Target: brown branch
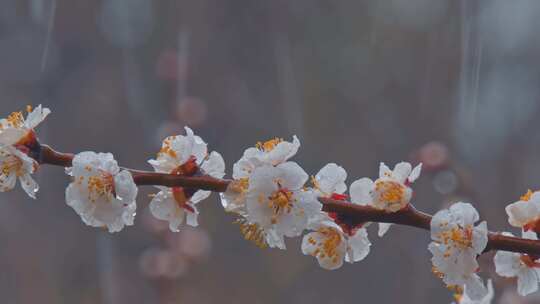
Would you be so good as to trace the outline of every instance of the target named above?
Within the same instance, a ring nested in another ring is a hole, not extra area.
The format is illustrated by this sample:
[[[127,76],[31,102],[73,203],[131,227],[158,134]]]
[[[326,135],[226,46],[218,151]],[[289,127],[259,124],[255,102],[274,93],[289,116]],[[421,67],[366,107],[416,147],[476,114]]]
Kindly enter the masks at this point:
[[[336,213],[341,216],[346,217],[348,222],[352,224],[359,224],[367,222],[379,222],[390,223],[414,227],[430,231],[431,215],[418,211],[410,204],[405,208],[396,212],[391,213],[368,206],[355,204],[349,202],[320,197],[319,200],[323,205],[323,211]],[[182,187],[220,192],[224,192],[231,181],[226,179],[219,179],[208,176],[195,176],[191,177],[169,174],[151,172],[128,169],[133,175],[136,185],[157,185],[169,187]],[[493,232],[489,232],[489,239],[488,244],[484,252],[495,250],[501,250],[529,254],[537,256],[540,255],[540,241],[531,240],[514,237],[505,236],[499,233]],[[32,155],[37,154],[37,161],[41,164],[46,164],[65,167],[70,167],[74,154],[57,152],[47,145],[40,145],[38,151]]]
[[[417,210],[410,204],[405,208],[393,213],[377,209],[370,206],[361,205],[325,198],[318,198],[323,204],[323,211],[330,212],[334,212],[345,216],[354,224],[358,224],[366,222],[379,222],[390,223],[414,227],[430,231],[430,224],[432,216]],[[489,238],[488,244],[484,251],[499,250],[531,254],[536,255],[540,255],[540,241],[538,241],[507,236],[494,232],[489,232],[488,238]]]

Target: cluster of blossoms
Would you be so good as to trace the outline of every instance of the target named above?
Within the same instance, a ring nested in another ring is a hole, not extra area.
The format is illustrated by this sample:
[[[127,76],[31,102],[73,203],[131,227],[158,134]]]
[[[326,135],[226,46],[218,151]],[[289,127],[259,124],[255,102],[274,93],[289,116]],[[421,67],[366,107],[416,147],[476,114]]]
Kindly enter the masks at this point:
[[[244,237],[260,247],[286,249],[286,238],[303,236],[300,249],[304,254],[315,257],[321,267],[330,270],[340,268],[344,261],[351,263],[363,260],[369,253],[371,245],[367,229],[371,222],[353,222],[346,215],[323,211],[321,202],[327,200],[355,204],[389,215],[407,211],[413,195],[412,183],[418,179],[422,168],[421,163],[415,167],[406,162],[397,163],[393,170],[381,162],[378,179],[360,178],[347,187],[347,171],[335,163],[326,164],[316,175],[310,177],[299,164],[291,160],[300,149],[300,141],[295,135],[291,142],[278,138],[259,143],[247,149],[233,167],[232,180],[221,180],[225,174],[225,162],[218,152],[208,152],[207,144],[187,126],[184,135],[170,136],[165,139],[155,159],[148,160],[156,176],[207,177],[227,183],[220,197],[224,210],[233,213]],[[485,221],[479,223],[479,214],[470,203],[458,202],[436,213],[430,221],[431,241],[428,248],[432,255],[433,272],[456,294],[456,303],[490,303],[494,295],[491,280],[485,285],[479,274],[480,268],[477,259],[487,248],[490,235]],[[109,232],[117,232],[134,223],[137,206],[137,178],[142,172],[121,168],[112,154],[87,151],[74,155],[66,172],[72,180],[65,193],[67,204],[75,210],[85,224],[95,227],[106,227]],[[23,190],[34,199],[39,187],[31,176],[37,169],[41,159],[41,149],[34,128],[48,116],[50,110],[39,106],[34,109],[28,106],[26,119],[21,111],[13,113],[7,118],[0,120],[0,191],[13,190],[18,178]],[[157,185],[158,192],[153,195],[149,207],[152,215],[159,220],[167,221],[171,231],[178,232],[183,225],[198,226],[199,202],[210,196],[210,191],[190,187]],[[496,272],[502,277],[516,277],[518,294],[525,296],[537,290],[540,279],[540,256],[515,252],[498,251],[494,258]],[[523,239],[536,240],[540,229],[540,192],[529,191],[520,200],[507,206],[506,211],[511,225],[521,229]],[[378,232],[379,237],[383,237],[392,224],[380,222]],[[511,233],[503,232],[503,236],[512,237]]]

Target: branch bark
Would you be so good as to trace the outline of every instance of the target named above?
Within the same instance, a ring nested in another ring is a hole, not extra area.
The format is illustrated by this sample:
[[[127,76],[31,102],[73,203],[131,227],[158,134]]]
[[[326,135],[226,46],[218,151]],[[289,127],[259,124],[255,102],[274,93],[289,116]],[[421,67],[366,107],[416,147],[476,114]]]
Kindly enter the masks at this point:
[[[351,224],[359,224],[367,222],[375,222],[390,223],[418,228],[429,231],[432,216],[417,210],[411,203],[404,209],[392,213],[369,206],[354,204],[350,202],[319,197],[319,201],[323,204],[323,211],[336,213],[347,218]],[[190,177],[178,175],[128,169],[133,175],[134,180],[137,185],[157,185],[169,187],[182,187],[205,190],[216,192],[225,192],[231,180],[214,178],[210,176],[196,176]],[[489,241],[484,253],[493,250],[501,250],[540,256],[540,241],[505,236],[496,232],[489,232]],[[41,164],[45,164],[70,168],[74,154],[58,152],[46,145],[39,145],[38,152],[31,155],[37,154],[36,160]]]

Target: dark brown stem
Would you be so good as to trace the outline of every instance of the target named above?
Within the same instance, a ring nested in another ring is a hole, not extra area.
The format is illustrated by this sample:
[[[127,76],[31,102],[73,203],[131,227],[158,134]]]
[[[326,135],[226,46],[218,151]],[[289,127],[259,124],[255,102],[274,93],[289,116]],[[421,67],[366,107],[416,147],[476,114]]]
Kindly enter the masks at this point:
[[[389,212],[369,206],[354,204],[349,202],[320,197],[319,200],[323,205],[323,211],[336,213],[342,216],[346,216],[347,220],[352,224],[359,224],[367,222],[377,222],[390,223],[414,227],[430,231],[431,215],[418,211],[410,204],[405,208],[396,212]],[[133,174],[134,180],[137,185],[157,185],[169,187],[182,187],[205,190],[216,192],[224,192],[231,181],[226,179],[219,179],[208,176],[196,176],[190,177],[178,175],[128,169]],[[505,236],[499,233],[493,232],[489,232],[489,239],[488,244],[484,252],[495,250],[501,250],[534,255],[540,255],[540,241],[524,239],[516,237]],[[44,145],[40,145],[37,159],[40,164],[46,164],[65,167],[70,167],[74,155],[69,153],[63,153],[55,151],[51,147]]]

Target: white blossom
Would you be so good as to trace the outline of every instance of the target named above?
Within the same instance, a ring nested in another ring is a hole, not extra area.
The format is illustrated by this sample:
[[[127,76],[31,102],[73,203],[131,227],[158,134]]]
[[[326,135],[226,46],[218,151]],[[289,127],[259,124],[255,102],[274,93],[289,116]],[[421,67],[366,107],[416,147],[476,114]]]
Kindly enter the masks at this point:
[[[38,185],[31,176],[37,169],[38,165],[37,161],[28,156],[29,148],[24,145],[33,144],[36,138],[33,130],[51,111],[46,108],[42,108],[41,105],[32,111],[28,108],[29,113],[26,120],[21,112],[13,112],[8,118],[0,119],[0,192],[4,192],[12,190],[15,186],[18,179],[24,191],[32,198],[36,199],[36,194],[39,189]]]
[[[156,172],[181,175],[191,176],[199,172],[217,178],[222,178],[224,175],[225,165],[222,156],[217,152],[207,153],[207,144],[189,128],[185,127],[186,135],[181,135],[169,137],[164,140],[162,147],[155,160],[149,160],[149,162],[154,168]],[[212,192],[204,190],[198,190],[191,194],[188,189],[181,187],[174,187],[170,188],[166,187],[158,186],[160,190],[153,198],[149,206],[152,214],[158,219],[168,221],[170,230],[175,232],[179,231],[179,227],[184,223],[191,226],[197,226],[199,210],[195,207],[199,202],[209,197]]]
[[[314,192],[304,190],[303,187],[309,176],[304,171],[298,164],[293,162],[286,162],[275,166],[267,165],[255,168],[250,177],[246,197],[246,220],[251,224],[255,224],[267,235],[271,235],[273,240],[269,246],[285,249],[284,236],[291,237],[300,235],[307,225],[308,220],[320,212],[322,206],[318,201]]]
[[[326,214],[322,214],[309,224],[308,228],[314,231],[304,235],[302,243],[302,252],[306,255],[310,255],[316,257],[321,267],[329,270],[333,270],[341,267],[344,260],[351,263],[363,260],[369,253],[371,244],[368,238],[367,232],[365,228],[356,229],[351,235],[344,233],[341,227],[334,222]]]
[[[50,109],[39,106],[32,110],[30,106],[27,107],[28,116],[27,114],[26,120],[21,112],[14,112],[4,119],[0,119],[0,146],[8,146],[20,144],[30,135],[34,136],[33,133],[33,129],[39,125],[50,113]]]
[[[505,209],[507,214],[509,218],[509,222],[511,226],[523,228],[525,230],[532,230],[540,233],[540,191],[533,192],[529,190],[526,194],[521,197],[520,200],[509,205]]]
[[[129,171],[120,169],[112,154],[108,153],[83,152],[76,155],[73,159],[71,168],[67,168],[66,172],[73,177],[73,181],[68,187],[66,191],[66,200],[68,205],[71,206],[82,219],[85,224],[95,227],[107,227],[110,233],[117,232],[123,229],[124,225],[133,225],[136,208],[136,198],[138,190]]]
[[[540,279],[540,263],[537,257],[525,254],[503,251],[497,251],[494,260],[497,274],[504,277],[517,277],[517,286],[518,292],[521,296],[525,296],[538,290],[538,283]],[[528,239],[537,240],[536,233],[532,232],[525,232],[521,233],[523,238]],[[511,233],[503,233],[504,235],[513,236]]]
[[[251,147],[245,150],[242,157],[233,166],[233,180],[230,184],[226,192],[221,194],[221,201],[223,206],[226,211],[236,213],[241,215],[245,215],[245,211],[246,195],[249,184],[250,177],[255,169],[262,166],[276,166],[287,161],[296,154],[300,146],[300,142],[296,136],[293,136],[293,142],[287,142],[280,138],[276,138],[262,143],[258,143],[255,147]]]
[[[467,203],[458,202],[454,204],[447,210],[442,210],[436,213],[432,219],[431,224],[431,237],[433,241],[430,243],[428,248],[433,255],[432,261],[435,272],[440,275],[445,283],[449,286],[465,286],[469,298],[476,300],[483,298],[487,292],[480,277],[476,273],[478,270],[477,256],[482,253],[486,246],[488,241],[487,233],[487,225],[485,221],[476,226],[473,224],[479,220],[479,215],[472,205]]]
[[[369,205],[390,212],[395,212],[404,208],[409,204],[413,192],[410,186],[420,175],[422,164],[417,165],[413,170],[410,163],[402,162],[396,165],[394,170],[390,170],[384,163],[380,163],[379,178],[374,181],[368,178],[363,178],[356,181],[350,186],[351,198],[355,203]],[[382,237],[392,225],[388,223],[379,223],[379,231],[378,235]]]

